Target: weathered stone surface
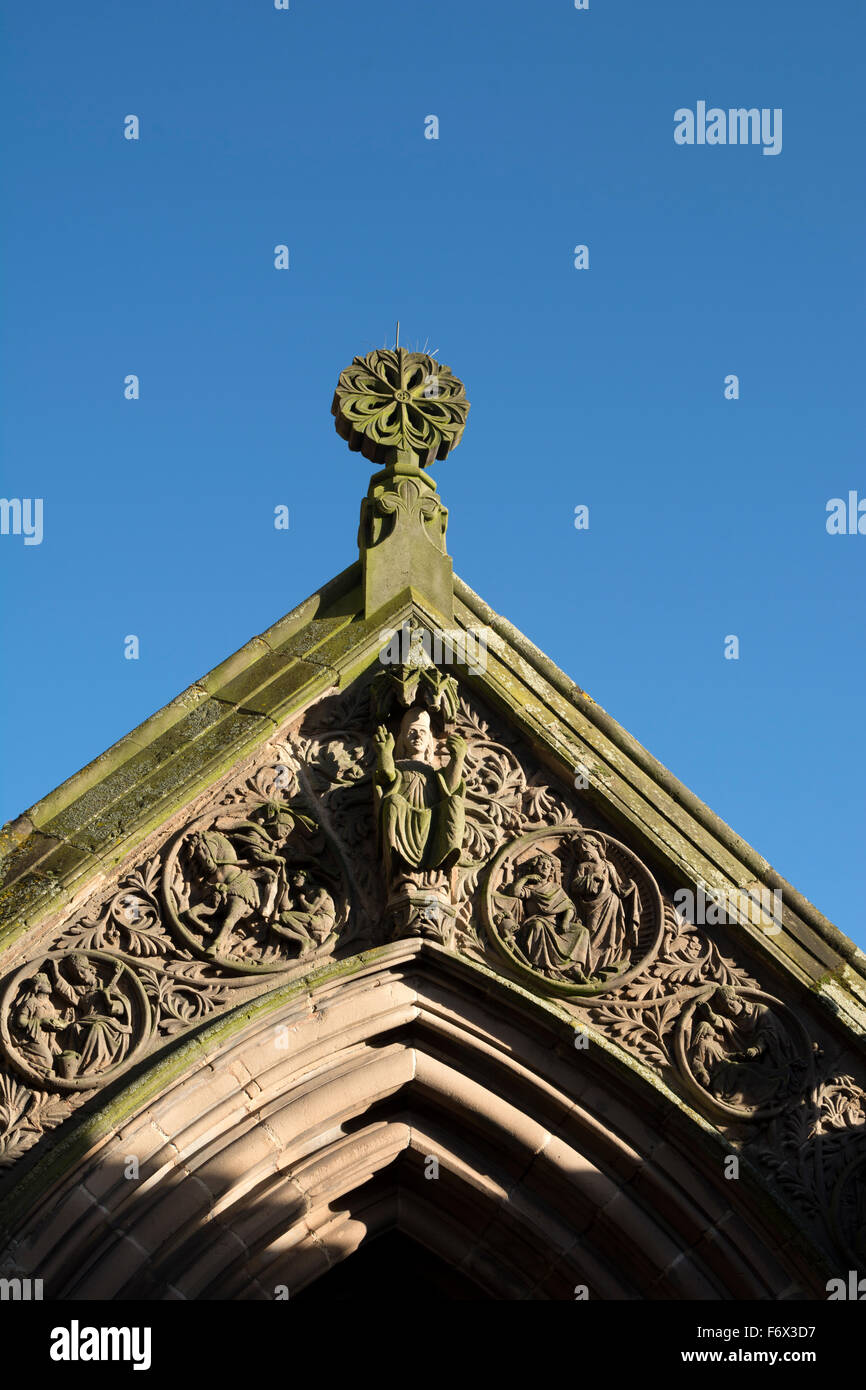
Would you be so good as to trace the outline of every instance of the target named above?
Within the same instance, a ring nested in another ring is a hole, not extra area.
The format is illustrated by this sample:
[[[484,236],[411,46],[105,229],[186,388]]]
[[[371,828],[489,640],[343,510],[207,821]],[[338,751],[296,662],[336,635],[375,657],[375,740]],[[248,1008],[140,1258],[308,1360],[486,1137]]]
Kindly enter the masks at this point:
[[[338,430],[380,464],[361,509],[360,560],[0,833],[0,1158],[11,1168],[0,1212],[9,1268],[50,1270],[53,1297],[273,1297],[274,1282],[302,1286],[395,1219],[499,1297],[562,1298],[583,1282],[599,1297],[818,1297],[828,1270],[861,1260],[866,1107],[866,976],[863,955],[530,643],[454,577],[445,546],[447,513],[425,468],[458,442],[468,406],[453,376],[442,409],[428,405],[410,353],[349,368],[334,400]],[[782,893],[779,918],[762,924],[738,909],[708,924],[683,921],[673,896],[679,891]],[[436,1159],[446,1209],[431,1217],[428,1163]],[[410,654],[384,656],[383,630],[411,634]],[[467,635],[482,629],[481,660],[469,660]],[[135,1184],[119,1166],[130,1153],[141,1163]],[[722,1171],[730,1157],[743,1165],[736,1185]]]

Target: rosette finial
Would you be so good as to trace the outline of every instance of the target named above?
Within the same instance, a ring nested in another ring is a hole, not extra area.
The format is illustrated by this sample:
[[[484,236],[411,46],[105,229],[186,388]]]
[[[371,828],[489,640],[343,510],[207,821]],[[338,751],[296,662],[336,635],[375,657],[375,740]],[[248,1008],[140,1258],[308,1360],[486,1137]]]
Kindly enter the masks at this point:
[[[341,373],[331,407],[337,431],[353,451],[360,451],[368,460],[386,466],[409,462],[423,468],[444,457],[460,442],[469,408],[463,384],[447,367],[426,354],[397,346],[392,349],[378,349],[357,358]]]

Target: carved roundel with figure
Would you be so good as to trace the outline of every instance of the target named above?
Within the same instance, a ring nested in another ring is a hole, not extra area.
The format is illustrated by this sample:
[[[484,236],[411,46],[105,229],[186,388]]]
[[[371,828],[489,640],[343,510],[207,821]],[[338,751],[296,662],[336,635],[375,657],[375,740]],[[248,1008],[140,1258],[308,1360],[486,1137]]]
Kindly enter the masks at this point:
[[[91,1089],[101,1085],[126,1068],[130,1061],[148,1045],[153,1025],[151,1008],[144,987],[132,968],[104,951],[76,950],[67,952],[53,952],[17,970],[8,982],[0,1007],[0,1042],[7,1057],[28,1081],[62,1091]]]
[[[835,1183],[831,1199],[831,1218],[834,1235],[840,1247],[845,1253],[853,1268],[866,1271],[866,1149],[861,1141],[860,1154],[847,1164]]]
[[[309,965],[330,952],[346,919],[346,901],[339,870],[321,829],[308,814],[284,802],[267,801],[232,808],[230,813],[206,816],[190,823],[175,840],[167,855],[162,878],[162,892],[168,921],[176,936],[199,957],[223,968],[246,974],[282,972],[301,961]]]
[[[553,828],[541,826],[504,846],[495,857],[486,880],[482,910],[487,933],[499,953],[536,992],[563,997],[592,997],[617,989],[645,970],[657,953],[665,927],[660,891],[648,870],[626,846],[606,834],[569,822]]]
[[[716,985],[701,992],[684,1006],[677,1028],[675,1044],[676,1061],[686,1084],[703,1106],[726,1118],[751,1120],[771,1117],[781,1112],[793,1097],[801,1093],[807,1080],[811,1047],[807,1034],[791,1010],[774,997],[750,988]]]

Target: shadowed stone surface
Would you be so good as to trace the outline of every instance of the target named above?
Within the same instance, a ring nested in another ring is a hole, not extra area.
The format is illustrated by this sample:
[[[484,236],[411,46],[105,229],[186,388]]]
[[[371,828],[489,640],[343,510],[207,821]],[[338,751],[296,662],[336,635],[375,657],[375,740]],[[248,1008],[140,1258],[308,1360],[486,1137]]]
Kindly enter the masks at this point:
[[[445,543],[447,513],[427,468],[459,443],[468,408],[461,382],[432,359],[397,348],[369,354],[342,373],[332,405],[338,432],[379,467],[360,508],[359,561],[0,832],[0,1157],[8,1169],[0,1194],[4,1270],[44,1277],[48,1297],[276,1298],[276,1289],[357,1288],[345,1258],[370,1240],[369,1268],[399,1247],[443,1298],[563,1299],[585,1284],[592,1298],[820,1298],[828,1278],[862,1266],[866,1161],[866,981],[863,955],[538,650],[454,576]],[[737,910],[710,924],[683,922],[673,896],[680,891],[782,893],[778,922]],[[409,633],[409,650],[385,656],[383,631]]]

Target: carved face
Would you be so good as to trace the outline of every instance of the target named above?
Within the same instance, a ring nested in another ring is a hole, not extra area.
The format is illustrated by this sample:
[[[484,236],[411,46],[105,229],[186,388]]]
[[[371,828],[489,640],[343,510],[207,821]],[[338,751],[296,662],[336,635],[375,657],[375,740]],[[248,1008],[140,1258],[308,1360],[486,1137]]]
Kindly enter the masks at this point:
[[[710,1005],[723,1015],[735,1019],[745,1009],[745,1003],[734,990],[726,986],[720,986],[710,998]]]
[[[599,862],[601,858],[601,848],[597,841],[586,836],[578,841],[579,849],[582,860],[586,861]]]
[[[92,964],[84,957],[76,955],[71,958],[71,965],[80,982],[89,985],[93,985],[98,983],[98,976]]]
[[[544,853],[533,856],[526,864],[526,869],[532,874],[542,879],[544,883],[560,882],[560,867],[559,862],[554,856]]]
[[[403,719],[397,744],[397,756],[426,762],[432,762],[434,746],[429,714],[425,711],[409,711]]]

